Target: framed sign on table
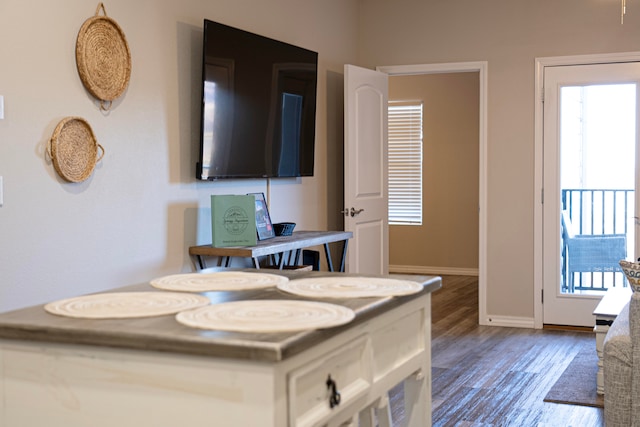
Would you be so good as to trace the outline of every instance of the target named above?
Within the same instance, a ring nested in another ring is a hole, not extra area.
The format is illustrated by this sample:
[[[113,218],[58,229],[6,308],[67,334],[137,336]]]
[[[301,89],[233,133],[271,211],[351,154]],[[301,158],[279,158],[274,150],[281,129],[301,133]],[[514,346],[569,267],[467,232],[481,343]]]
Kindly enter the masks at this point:
[[[273,226],[270,217],[267,204],[265,198],[264,193],[248,193],[255,197],[255,212],[257,236],[258,240],[263,240],[275,237]]]

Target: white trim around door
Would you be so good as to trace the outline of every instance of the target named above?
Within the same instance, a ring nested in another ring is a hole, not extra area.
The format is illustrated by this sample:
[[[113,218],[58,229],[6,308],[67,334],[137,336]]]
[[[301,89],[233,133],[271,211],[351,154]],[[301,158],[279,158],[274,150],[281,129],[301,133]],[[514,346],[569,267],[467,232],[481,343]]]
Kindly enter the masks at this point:
[[[556,66],[581,65],[614,63],[633,62],[640,62],[640,52],[628,52],[622,53],[583,55],[555,57],[543,57],[535,59],[535,110],[534,133],[534,195],[535,199],[534,222],[534,328],[542,329],[544,323],[543,314],[543,302],[542,298],[544,270],[543,257],[543,172],[543,118],[544,112],[543,108],[544,74],[545,67]]]
[[[468,72],[478,72],[480,81],[479,86],[479,197],[479,258],[478,262],[479,324],[484,325],[502,326],[487,314],[486,264],[487,260],[487,101],[488,79],[488,61],[474,62],[450,63],[386,66],[379,66],[376,70],[391,75],[411,75]]]

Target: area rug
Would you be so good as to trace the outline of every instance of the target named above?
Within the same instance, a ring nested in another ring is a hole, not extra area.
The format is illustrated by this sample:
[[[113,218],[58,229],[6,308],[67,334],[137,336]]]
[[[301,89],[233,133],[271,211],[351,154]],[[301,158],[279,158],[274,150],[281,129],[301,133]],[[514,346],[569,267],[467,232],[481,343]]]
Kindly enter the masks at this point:
[[[597,394],[596,387],[596,381],[597,365],[598,359],[595,350],[590,345],[577,354],[550,390],[544,399],[545,402],[549,402],[585,406],[597,407],[604,408],[604,397]]]

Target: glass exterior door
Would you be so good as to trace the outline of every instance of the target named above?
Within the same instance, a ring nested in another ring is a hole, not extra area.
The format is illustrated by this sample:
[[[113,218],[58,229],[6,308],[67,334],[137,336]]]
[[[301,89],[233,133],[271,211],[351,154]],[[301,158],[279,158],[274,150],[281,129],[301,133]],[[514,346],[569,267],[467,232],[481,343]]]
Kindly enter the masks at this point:
[[[618,264],[619,259],[631,259],[635,251],[635,218],[637,96],[640,66],[635,63],[545,67],[544,131],[544,205],[543,209],[544,235],[544,324],[593,326],[593,310],[606,290],[612,286],[625,286],[625,280]]]

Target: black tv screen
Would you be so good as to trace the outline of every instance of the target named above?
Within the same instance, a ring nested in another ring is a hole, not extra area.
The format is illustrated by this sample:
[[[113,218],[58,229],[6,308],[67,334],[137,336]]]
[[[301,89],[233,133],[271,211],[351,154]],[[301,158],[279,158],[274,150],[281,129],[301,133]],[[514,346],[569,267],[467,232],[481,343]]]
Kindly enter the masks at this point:
[[[313,175],[314,161],[317,72],[317,53],[309,50],[208,20],[204,20],[202,84],[202,105],[200,154],[197,165],[196,178],[202,180],[213,180],[227,178],[299,177]]]

